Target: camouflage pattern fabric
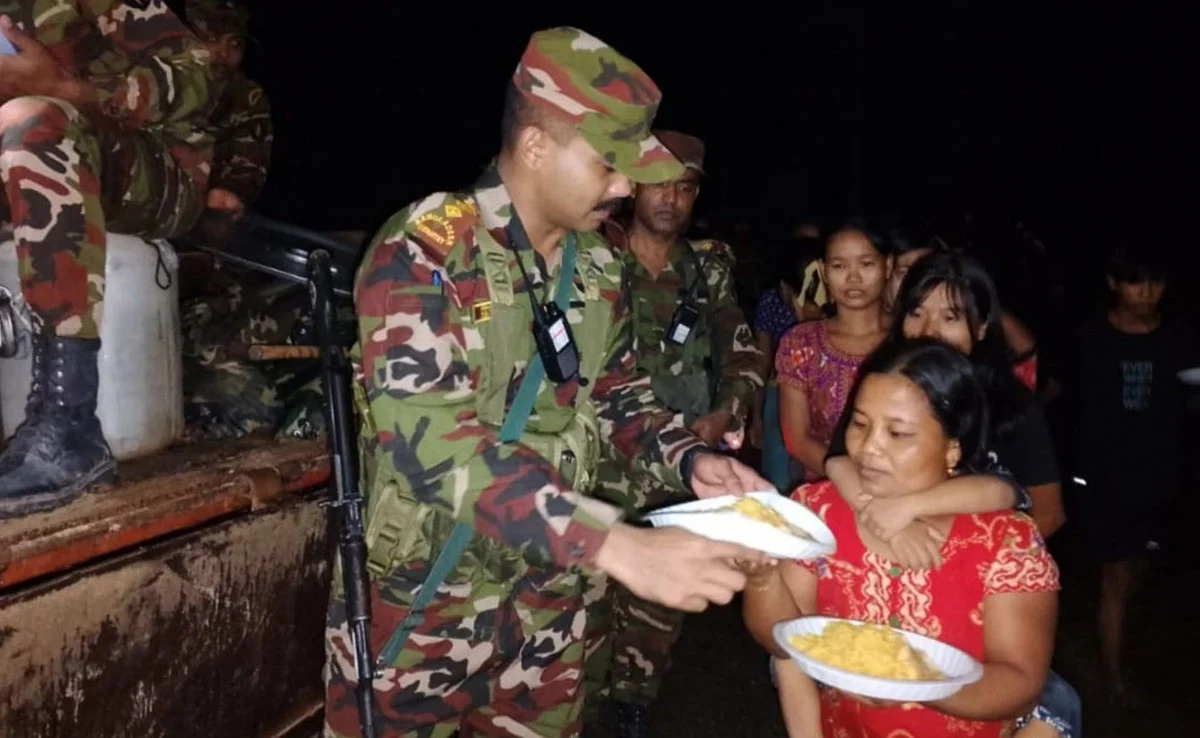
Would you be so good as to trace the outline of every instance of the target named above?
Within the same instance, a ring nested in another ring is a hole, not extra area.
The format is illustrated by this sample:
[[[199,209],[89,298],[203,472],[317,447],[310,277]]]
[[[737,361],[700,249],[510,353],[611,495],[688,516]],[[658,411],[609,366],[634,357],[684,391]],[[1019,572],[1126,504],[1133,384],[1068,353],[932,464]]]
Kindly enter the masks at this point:
[[[65,100],[25,97],[2,102],[7,126],[0,133],[0,177],[5,185],[0,217],[13,222],[23,294],[44,331],[65,337],[97,338],[102,314],[106,231],[126,233],[150,239],[176,236],[188,230],[200,213],[208,179],[212,140],[204,125],[211,110],[210,94],[220,93],[207,64],[208,54],[189,30],[161,1],[132,4],[111,0],[82,0],[64,3],[51,0],[0,0],[0,13],[8,15],[60,60],[75,60],[71,73],[95,88],[104,120],[92,120]]]
[[[254,362],[247,357],[251,344],[290,344],[303,327],[301,321],[308,299],[303,286],[283,283],[252,272],[224,269],[218,272],[209,294],[194,297],[182,306],[185,418],[191,432],[200,437],[234,437],[277,428],[283,416],[285,401],[277,387],[305,366],[300,361]]]
[[[385,709],[386,735],[442,735],[460,720],[491,720],[488,732],[507,729],[518,735],[573,735],[578,726],[585,617],[581,579],[620,511],[569,487],[553,462],[530,449],[527,436],[566,432],[583,410],[572,402],[581,389],[579,376],[559,386],[543,379],[522,443],[502,445],[497,440],[502,413],[490,412],[495,397],[505,411],[523,378],[526,364],[491,366],[506,342],[518,345],[507,353],[528,357],[535,353],[526,291],[538,295],[557,282],[556,263],[546,275],[529,247],[512,251],[505,230],[512,215],[512,202],[492,167],[471,194],[430,196],[392,218],[368,250],[356,282],[362,369],[361,389],[370,413],[364,433],[364,470],[371,494],[367,535],[373,561],[386,545],[387,570],[373,584],[374,614],[393,626],[401,620],[456,519],[476,529],[466,555],[440,588],[396,664],[375,682]],[[682,427],[681,417],[657,406],[647,377],[637,378],[621,284],[621,263],[598,234],[579,233],[579,247],[610,311],[592,339],[605,348],[590,383],[601,431],[610,454],[669,488],[684,491],[677,465],[685,452],[701,442]],[[338,587],[334,589],[328,634],[327,736],[357,736],[353,660]],[[503,268],[515,292],[503,327],[495,295],[489,292],[481,242],[486,239],[510,249]],[[589,287],[580,267],[574,278],[572,304],[587,300]],[[585,316],[574,306],[566,314],[579,341]],[[391,630],[374,627],[372,649],[376,654]],[[518,253],[534,283],[526,284],[515,263]],[[378,531],[398,522],[396,533],[384,536]]]
[[[606,235],[618,247],[626,266],[638,371],[650,377],[658,400],[685,415],[687,424],[711,410],[724,409],[732,414],[735,426],[743,423],[755,393],[763,384],[764,360],[753,341],[752,333],[738,304],[732,277],[733,257],[728,245],[713,240],[678,242],[671,250],[667,266],[655,279],[628,248],[624,231],[612,226]],[[615,581],[608,586],[608,602],[590,603],[587,674],[589,713],[594,705],[607,697],[646,706],[654,700],[670,662],[670,650],[680,634],[684,613],[639,599]],[[621,467],[605,457],[598,472],[597,497],[621,506],[628,516],[681,499],[677,494],[647,478],[624,472]],[[666,334],[683,293],[695,282],[701,317],[684,347],[666,340]],[[703,272],[697,281],[697,263]],[[695,260],[684,249],[692,249]]]
[[[188,0],[184,9],[186,21],[199,32],[215,36],[230,34],[246,37],[249,21],[249,8],[247,3],[237,0]]]
[[[183,303],[182,311],[185,418],[191,438],[234,438],[253,433],[271,432],[280,437],[312,439],[324,436],[323,399],[319,362],[312,360],[250,361],[249,348],[256,344],[312,345],[314,334],[307,291],[303,285],[289,283],[241,268],[223,266],[210,281],[210,290]],[[354,320],[352,306],[341,305],[336,316],[339,331],[351,333]]]
[[[661,101],[661,93],[651,78],[630,60],[617,54],[601,40],[579,29],[563,27],[539,32],[531,39],[513,76],[513,83],[537,106],[552,116],[570,122],[590,145],[612,166],[635,182],[650,184],[672,180],[682,175],[683,167],[670,151],[652,135],[651,127]]]
[[[209,187],[213,189],[220,188],[233,192],[248,207],[258,199],[267,179],[274,136],[269,101],[262,87],[239,71],[230,79],[212,120],[215,137],[212,174]]]

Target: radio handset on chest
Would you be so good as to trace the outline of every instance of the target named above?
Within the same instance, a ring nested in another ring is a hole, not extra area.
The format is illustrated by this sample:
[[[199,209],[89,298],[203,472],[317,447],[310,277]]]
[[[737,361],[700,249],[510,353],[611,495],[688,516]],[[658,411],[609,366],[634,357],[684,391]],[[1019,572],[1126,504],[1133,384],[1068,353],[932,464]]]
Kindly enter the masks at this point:
[[[568,381],[578,373],[579,365],[578,351],[566,313],[569,302],[575,267],[575,239],[573,234],[569,234],[564,249],[555,298],[540,305],[535,297],[532,284],[521,258],[521,247],[533,248],[518,218],[514,216],[508,229],[510,243],[519,248],[514,249],[522,276],[528,287],[527,291],[533,314],[533,333],[536,347],[548,379],[558,384]]]
[[[696,299],[696,287],[703,279],[703,267],[695,252],[689,244],[684,244],[696,269],[696,273],[691,284],[684,293],[682,301],[673,314],[669,327],[666,333],[666,340],[678,346],[684,345],[694,330],[701,314]]]

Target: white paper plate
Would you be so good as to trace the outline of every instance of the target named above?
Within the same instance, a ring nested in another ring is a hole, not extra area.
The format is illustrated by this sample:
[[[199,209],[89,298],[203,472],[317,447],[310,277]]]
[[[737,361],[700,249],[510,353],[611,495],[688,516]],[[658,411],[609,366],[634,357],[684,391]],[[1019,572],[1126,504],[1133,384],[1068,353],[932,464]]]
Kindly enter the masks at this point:
[[[823,632],[826,624],[837,621],[862,624],[858,621],[818,616],[809,616],[776,624],[773,630],[774,639],[812,679],[846,692],[872,698],[902,702],[927,702],[946,698],[983,677],[983,667],[979,662],[961,650],[936,640],[896,628],[891,628],[906,639],[911,646],[921,651],[932,665],[948,677],[941,680],[920,681],[888,679],[858,674],[834,667],[799,652],[789,643],[788,638],[794,635],[817,635]]]
[[[1177,375],[1180,381],[1191,386],[1200,386],[1200,367],[1195,367],[1193,368],[1180,371]]]
[[[793,525],[807,532],[814,540],[809,540],[733,511],[725,510],[739,498],[733,495],[691,501],[648,513],[644,517],[656,527],[681,527],[709,539],[737,543],[782,559],[808,560],[832,553],[836,550],[836,541],[831,531],[819,517],[801,504],[773,491],[752,492],[747,495],[773,508]]]

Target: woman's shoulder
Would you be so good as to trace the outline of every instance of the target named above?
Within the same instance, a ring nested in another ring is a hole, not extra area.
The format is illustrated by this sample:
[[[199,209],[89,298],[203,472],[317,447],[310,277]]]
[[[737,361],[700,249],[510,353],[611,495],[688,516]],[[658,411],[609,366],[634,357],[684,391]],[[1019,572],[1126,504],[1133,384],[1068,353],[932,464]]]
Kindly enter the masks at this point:
[[[969,515],[971,524],[970,537],[982,551],[980,572],[987,594],[1011,592],[1056,591],[1060,588],[1059,569],[1033,519],[1029,514],[1012,510]]]
[[[830,512],[849,507],[831,480],[825,479],[801,485],[795,489],[791,495],[791,499],[803,505],[823,519],[827,519]]]
[[[825,328],[825,319],[811,320],[799,322],[792,326],[784,333],[783,340],[790,339],[794,341],[799,341],[808,342],[821,335]]]
[[[777,373],[783,382],[802,383],[807,381],[813,368],[813,363],[820,354],[820,333],[822,321],[807,321],[792,326],[781,337],[777,351],[776,362]]]

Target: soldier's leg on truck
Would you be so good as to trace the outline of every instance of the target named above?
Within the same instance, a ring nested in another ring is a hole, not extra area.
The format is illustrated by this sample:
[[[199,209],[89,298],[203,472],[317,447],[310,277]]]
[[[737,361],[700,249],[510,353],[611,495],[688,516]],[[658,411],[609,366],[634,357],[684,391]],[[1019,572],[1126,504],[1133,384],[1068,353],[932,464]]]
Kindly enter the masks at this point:
[[[201,193],[163,144],[143,132],[120,135],[96,127],[71,104],[51,98],[22,97],[0,104],[0,174],[17,245],[21,291],[34,316],[34,380],[27,400],[26,419],[0,458],[0,518],[59,506],[80,494],[87,485],[110,478],[116,466],[95,413],[98,388],[97,362],[104,297],[106,231],[160,238],[184,231],[201,211]]]
[[[482,565],[473,546],[426,609],[424,621],[412,632],[395,661],[384,665],[374,683],[380,738],[445,738],[461,728],[462,736],[499,736],[526,735],[550,738],[570,738],[579,735],[582,704],[584,614],[581,573],[512,569],[513,577],[497,576],[507,566]],[[340,587],[333,588],[326,640],[326,738],[361,738],[355,693],[357,675]],[[375,659],[403,620],[432,562],[424,559],[392,571],[371,583],[371,653]]]

